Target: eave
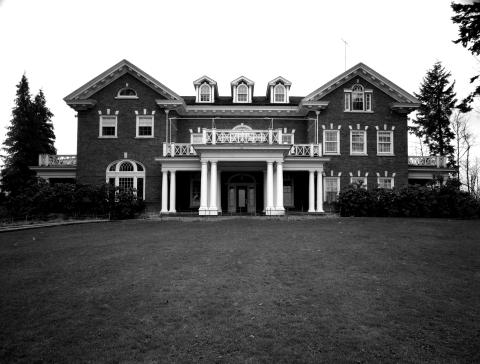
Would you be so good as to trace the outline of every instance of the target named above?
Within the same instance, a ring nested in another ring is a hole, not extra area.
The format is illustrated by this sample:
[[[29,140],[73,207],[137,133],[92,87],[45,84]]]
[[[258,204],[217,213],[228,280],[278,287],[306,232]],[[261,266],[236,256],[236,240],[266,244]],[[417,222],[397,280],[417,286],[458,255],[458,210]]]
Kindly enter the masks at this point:
[[[401,114],[408,114],[413,111],[414,111],[419,108],[421,104],[419,102],[417,103],[409,103],[397,102],[395,103],[391,103],[390,106],[391,110]]]
[[[83,100],[71,100],[66,102],[70,107],[77,111],[83,111],[88,110],[92,108],[96,105],[97,101],[92,99],[85,99]]]

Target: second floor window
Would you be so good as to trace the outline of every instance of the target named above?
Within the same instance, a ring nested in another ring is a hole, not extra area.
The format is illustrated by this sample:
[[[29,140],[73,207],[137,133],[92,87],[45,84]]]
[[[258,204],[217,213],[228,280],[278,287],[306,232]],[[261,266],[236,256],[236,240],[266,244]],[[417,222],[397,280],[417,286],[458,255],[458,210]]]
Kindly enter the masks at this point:
[[[240,102],[247,102],[248,100],[248,87],[244,84],[240,84],[237,88],[237,101]]]
[[[324,154],[340,154],[340,131],[338,130],[324,130]]]
[[[104,115],[100,116],[99,137],[106,138],[116,138],[117,136],[117,116],[102,116]]]
[[[351,89],[345,90],[344,97],[344,111],[353,112],[359,112],[372,111],[372,90],[365,90],[363,86],[359,84],[354,84]]]
[[[378,154],[387,155],[392,155],[393,153],[393,132],[391,131],[378,131],[377,134],[377,152]]]
[[[366,155],[367,153],[366,142],[366,131],[364,130],[351,130],[350,139],[351,145],[350,149],[350,153],[353,155]]]
[[[154,117],[153,115],[144,115],[140,116],[137,116],[137,133],[136,137],[141,138],[153,137]]]
[[[200,88],[200,102],[210,102],[211,98],[211,89],[209,85],[205,83],[206,84],[202,84]]]
[[[277,103],[281,103],[285,102],[285,87],[281,84],[277,84],[274,88],[274,101]]]

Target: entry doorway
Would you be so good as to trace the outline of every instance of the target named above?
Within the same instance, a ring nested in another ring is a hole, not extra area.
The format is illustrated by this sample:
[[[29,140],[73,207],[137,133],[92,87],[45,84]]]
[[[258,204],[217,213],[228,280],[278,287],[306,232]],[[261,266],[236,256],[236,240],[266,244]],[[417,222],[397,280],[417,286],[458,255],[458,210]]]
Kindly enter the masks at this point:
[[[244,173],[239,173],[230,177],[227,183],[228,199],[228,213],[256,213],[256,183],[255,179],[252,175]]]

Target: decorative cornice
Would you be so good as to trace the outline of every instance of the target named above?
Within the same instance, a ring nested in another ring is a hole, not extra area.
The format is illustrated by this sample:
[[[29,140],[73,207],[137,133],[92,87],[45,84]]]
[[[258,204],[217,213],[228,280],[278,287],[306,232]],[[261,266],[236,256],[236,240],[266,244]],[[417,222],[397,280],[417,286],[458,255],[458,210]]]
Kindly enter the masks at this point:
[[[87,99],[83,100],[75,100],[67,101],[67,104],[72,108],[77,111],[81,111],[88,110],[92,108],[97,104],[96,100],[90,99]]]

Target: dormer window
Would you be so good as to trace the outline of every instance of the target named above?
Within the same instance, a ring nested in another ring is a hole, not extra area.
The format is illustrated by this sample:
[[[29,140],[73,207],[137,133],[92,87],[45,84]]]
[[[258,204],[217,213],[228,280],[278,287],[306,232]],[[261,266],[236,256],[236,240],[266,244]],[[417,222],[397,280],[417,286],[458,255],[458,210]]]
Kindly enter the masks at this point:
[[[237,89],[237,101],[240,102],[247,102],[248,100],[248,87],[244,84],[240,84]]]
[[[345,97],[344,102],[344,111],[351,112],[372,112],[372,90],[368,90],[364,88],[361,84],[357,83],[358,84],[353,85],[351,89],[345,89],[344,92]]]
[[[120,89],[117,94],[117,98],[128,99],[138,99],[137,93],[134,89],[127,87]]]
[[[281,103],[285,102],[285,87],[281,84],[277,84],[274,88],[274,99],[276,103]]]
[[[211,100],[211,87],[207,84],[205,83],[201,85],[200,90],[200,102],[210,102]]]

